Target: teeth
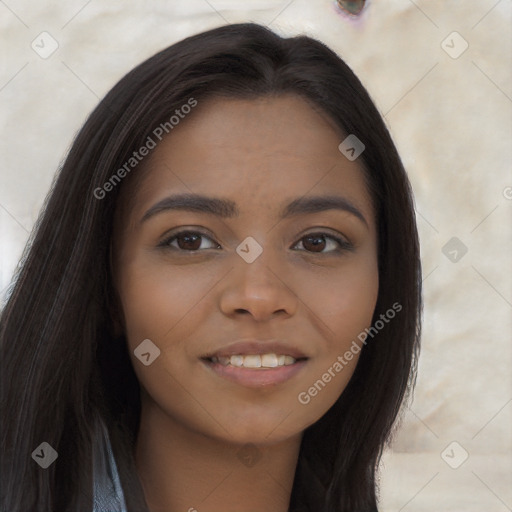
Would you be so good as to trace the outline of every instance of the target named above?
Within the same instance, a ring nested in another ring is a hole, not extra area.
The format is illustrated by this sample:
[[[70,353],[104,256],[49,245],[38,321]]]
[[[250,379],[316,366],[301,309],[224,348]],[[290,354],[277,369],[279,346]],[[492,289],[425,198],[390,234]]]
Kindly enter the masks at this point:
[[[265,354],[261,356],[261,366],[266,367],[277,367],[278,365],[278,358],[276,354]]]
[[[243,356],[239,356],[235,355],[230,358],[229,357],[229,362],[232,366],[236,366],[239,367],[243,366]]]
[[[229,357],[224,356],[212,357],[212,362],[221,364],[225,366],[230,365],[235,367],[258,368],[273,368],[282,366],[295,364],[296,359],[288,355],[277,355],[273,352],[268,354],[256,355],[233,355]]]
[[[261,357],[260,355],[248,355],[243,358],[243,366],[249,368],[259,368],[262,366]]]
[[[285,365],[290,365],[295,363],[297,361],[294,358],[288,355],[285,355],[284,364]]]

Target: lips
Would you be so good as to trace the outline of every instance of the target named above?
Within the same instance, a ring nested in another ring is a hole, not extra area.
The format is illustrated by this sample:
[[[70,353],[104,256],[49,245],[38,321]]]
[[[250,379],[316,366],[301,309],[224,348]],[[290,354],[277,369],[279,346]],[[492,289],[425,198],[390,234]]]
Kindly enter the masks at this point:
[[[224,379],[245,387],[261,389],[267,389],[286,382],[299,373],[307,364],[308,357],[299,348],[279,340],[242,340],[225,346],[200,358],[206,370]]]

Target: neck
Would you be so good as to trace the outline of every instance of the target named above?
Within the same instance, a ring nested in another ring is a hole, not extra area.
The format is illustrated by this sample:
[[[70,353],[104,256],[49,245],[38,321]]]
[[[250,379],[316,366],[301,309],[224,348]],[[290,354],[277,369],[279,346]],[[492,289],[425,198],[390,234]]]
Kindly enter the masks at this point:
[[[135,453],[136,465],[143,487],[150,512],[251,512],[264,510],[268,512],[287,512],[300,448],[301,435],[269,445],[235,444],[188,429],[175,419],[170,417],[154,404],[146,402],[143,406]]]

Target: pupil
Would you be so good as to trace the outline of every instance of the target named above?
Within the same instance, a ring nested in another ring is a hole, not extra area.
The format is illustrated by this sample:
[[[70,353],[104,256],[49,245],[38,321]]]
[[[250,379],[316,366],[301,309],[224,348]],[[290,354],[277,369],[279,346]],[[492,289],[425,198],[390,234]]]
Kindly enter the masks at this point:
[[[182,235],[179,240],[185,240],[184,244],[186,245],[188,244],[192,244],[194,246],[192,247],[189,246],[185,248],[191,248],[196,249],[200,246],[200,242],[198,245],[197,242],[200,238],[198,235],[190,234],[192,235]],[[181,247],[183,244],[179,244],[180,246]]]
[[[306,238],[306,240],[310,241],[313,240],[312,244],[313,246],[318,248],[320,244],[325,244],[325,242],[324,237],[320,236],[311,236]],[[322,248],[319,249],[322,250]],[[319,251],[314,251],[317,252]]]

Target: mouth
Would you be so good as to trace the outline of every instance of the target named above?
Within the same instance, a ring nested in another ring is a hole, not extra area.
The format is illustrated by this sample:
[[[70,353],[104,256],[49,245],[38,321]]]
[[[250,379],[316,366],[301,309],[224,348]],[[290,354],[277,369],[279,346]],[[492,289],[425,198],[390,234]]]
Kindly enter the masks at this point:
[[[296,348],[288,347],[281,343],[265,342],[246,342],[233,344],[212,354],[206,355],[200,358],[203,363],[210,371],[223,378],[247,387],[260,388],[280,384],[290,379],[300,371],[306,364],[309,358]]]
[[[229,366],[239,368],[246,368],[266,370],[273,368],[277,368],[285,366],[290,366],[297,363],[297,361],[304,361],[308,359],[304,357],[297,359],[287,354],[265,353],[267,354],[253,354],[245,355],[239,354],[228,356],[213,356],[210,358],[205,359],[214,364],[220,364],[223,366]]]

